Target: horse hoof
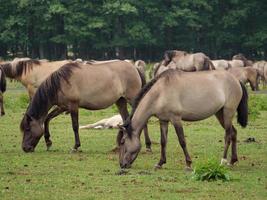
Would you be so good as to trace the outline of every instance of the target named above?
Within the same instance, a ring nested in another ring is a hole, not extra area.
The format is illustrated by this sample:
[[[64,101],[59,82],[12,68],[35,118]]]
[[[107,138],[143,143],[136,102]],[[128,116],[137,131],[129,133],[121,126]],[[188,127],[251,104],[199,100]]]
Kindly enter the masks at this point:
[[[228,163],[227,159],[222,158],[221,160],[221,164],[219,165],[229,165],[229,163]]]
[[[155,170],[162,169],[162,166],[158,164],[157,163],[154,167]]]
[[[146,148],[146,152],[148,153],[152,153],[152,149],[150,148]]]
[[[185,168],[186,173],[187,172],[192,172],[193,170],[191,167],[187,166]]]
[[[73,148],[71,148],[70,153],[78,153],[82,152],[82,150]]]

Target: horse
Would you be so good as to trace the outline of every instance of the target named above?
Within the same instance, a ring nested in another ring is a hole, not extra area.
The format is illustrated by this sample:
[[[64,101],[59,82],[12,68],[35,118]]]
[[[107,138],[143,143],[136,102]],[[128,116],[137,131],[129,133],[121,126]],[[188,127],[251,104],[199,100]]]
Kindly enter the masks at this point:
[[[253,65],[253,68],[257,69],[261,80],[262,80],[263,84],[263,86],[264,88],[267,82],[267,62],[265,61],[257,61],[259,62],[255,62]]]
[[[20,82],[27,90],[30,99],[33,99],[32,98],[40,84],[53,72],[55,71],[65,64],[71,62],[70,60],[57,61],[51,62],[44,60],[38,61],[40,60],[35,60],[28,58],[22,58],[18,59],[16,58],[12,62],[8,62],[1,64],[0,68],[1,67],[8,78],[16,80]]]
[[[131,64],[125,61],[116,61],[107,63],[94,65],[75,63],[70,63],[66,64],[52,74],[39,86],[21,122],[20,128],[23,133],[22,148],[25,152],[33,152],[44,132],[45,141],[48,148],[52,145],[49,132],[43,130],[43,124],[46,120],[48,111],[55,105],[59,108],[58,114],[66,111],[70,112],[75,139],[75,142],[73,150],[77,151],[80,146],[80,142],[78,130],[78,108],[84,108],[90,110],[97,110],[104,109],[115,103],[119,110],[120,114],[124,120],[128,117],[127,102],[130,103],[140,90],[145,81],[140,72]],[[147,133],[147,125],[144,126],[147,149],[150,150],[151,142]]]
[[[240,60],[229,60],[228,62],[231,66],[232,67],[245,67],[244,62]]]
[[[142,60],[137,60],[134,64],[142,73],[143,74],[145,75],[146,63]]]
[[[154,74],[154,76],[156,76],[168,69],[178,69],[184,71],[190,72],[195,71],[212,70],[216,69],[215,68],[210,60],[208,56],[207,56],[203,53],[198,53],[190,54],[184,51],[172,50],[168,51],[166,51],[164,55],[164,59],[159,66],[155,69]]]
[[[227,162],[227,152],[230,144],[232,143],[232,154],[230,163],[233,165],[238,159],[237,154],[237,132],[232,123],[236,110],[238,114],[238,122],[242,127],[246,127],[248,115],[248,103],[247,105],[248,95],[245,86],[235,78],[227,71],[220,70],[193,72],[184,72],[173,69],[169,69],[150,81],[141,91],[137,96],[131,114],[120,128],[121,134],[117,141],[120,147],[119,158],[120,168],[129,168],[136,158],[141,149],[140,136],[141,129],[151,116],[157,117],[160,121],[161,141],[161,157],[159,161],[154,167],[161,168],[166,162],[166,147],[168,128],[168,123],[171,122],[174,126],[180,144],[183,150],[185,156],[186,166],[191,169],[191,165],[192,161],[188,152],[184,135],[182,120],[187,121],[197,121],[205,119],[215,114],[220,124],[225,130],[225,142],[222,163]],[[212,102],[207,100],[212,98]]]
[[[123,120],[121,116],[122,115],[116,114],[118,115],[115,115],[109,118],[106,118],[92,124],[84,125],[85,126],[80,126],[79,129],[101,129],[116,128],[116,129],[120,127],[118,126],[123,124]]]
[[[6,79],[5,74],[2,68],[0,68],[0,116],[6,115],[5,114],[4,107],[3,103],[4,103],[3,99],[4,99],[3,95],[6,90]]]
[[[160,68],[161,63],[157,62],[152,66],[152,67],[149,73],[149,77],[152,78],[156,77],[155,76],[155,73],[157,73],[159,66]]]
[[[219,60],[211,60],[211,61],[214,66],[216,70],[227,70],[231,68],[231,64],[226,60],[221,59]]]
[[[254,91],[259,90],[258,86],[258,82],[259,76],[258,70],[252,67],[234,67],[236,68],[231,68],[227,71],[230,71],[228,72],[235,76],[238,80],[244,84],[246,84],[248,81],[250,85],[252,90]]]
[[[253,65],[253,61],[249,60],[241,53],[237,54],[232,57],[232,60],[239,60],[243,61],[244,67],[251,66]]]

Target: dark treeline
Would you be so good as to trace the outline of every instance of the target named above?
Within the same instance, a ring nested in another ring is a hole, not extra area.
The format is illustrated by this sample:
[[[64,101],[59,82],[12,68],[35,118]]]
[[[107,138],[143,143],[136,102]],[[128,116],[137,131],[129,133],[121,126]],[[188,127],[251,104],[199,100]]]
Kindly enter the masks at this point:
[[[189,0],[59,0],[0,0],[0,56],[4,58],[8,57],[25,56],[33,58],[61,59],[68,58],[99,59],[122,58],[128,58],[150,60],[160,60],[164,51],[168,49],[179,49],[191,52],[201,51],[213,58],[230,58],[233,54],[241,52],[251,59],[267,59],[267,4],[265,0]]]

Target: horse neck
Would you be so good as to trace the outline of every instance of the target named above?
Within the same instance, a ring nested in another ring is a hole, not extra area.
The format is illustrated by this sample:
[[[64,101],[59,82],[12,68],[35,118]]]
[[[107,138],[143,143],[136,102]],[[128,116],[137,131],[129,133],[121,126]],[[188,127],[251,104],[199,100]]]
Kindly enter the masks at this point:
[[[139,104],[136,109],[131,120],[131,124],[133,132],[134,135],[138,136],[139,139],[142,130],[146,124],[148,120],[152,115],[152,113],[151,111],[153,106],[149,106],[151,105],[148,101],[148,99],[144,97]]]
[[[37,99],[33,98],[27,111],[27,113],[35,119],[43,123],[47,115],[49,110],[53,107],[54,104],[51,101],[47,100],[37,101],[35,100]],[[43,106],[40,106],[41,105]]]

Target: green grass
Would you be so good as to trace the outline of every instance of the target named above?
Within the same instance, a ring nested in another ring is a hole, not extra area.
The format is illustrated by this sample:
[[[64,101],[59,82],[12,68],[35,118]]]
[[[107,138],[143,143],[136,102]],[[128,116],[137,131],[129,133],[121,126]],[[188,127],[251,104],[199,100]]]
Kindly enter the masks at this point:
[[[45,143],[42,138],[34,153],[25,154],[21,149],[22,136],[19,130],[19,125],[27,106],[27,96],[23,90],[16,90],[20,85],[14,82],[13,88],[6,91],[5,96],[6,117],[0,118],[0,133],[1,137],[0,148],[0,199],[17,199],[21,200],[32,199],[115,199],[260,199],[267,199],[267,111],[260,110],[257,118],[249,123],[247,128],[243,129],[236,125],[238,132],[238,147],[239,163],[235,166],[228,169],[231,181],[227,182],[219,181],[211,182],[194,181],[191,173],[184,171],[185,163],[182,151],[172,127],[169,130],[167,150],[167,164],[160,170],[155,171],[153,167],[158,161],[160,157],[160,145],[159,126],[156,119],[152,118],[149,123],[149,130],[153,143],[153,153],[146,153],[144,147],[127,175],[116,175],[119,169],[118,156],[110,151],[115,146],[116,130],[84,130],[80,131],[82,153],[72,154],[68,152],[75,142],[69,115],[62,115],[52,121],[50,127],[53,146],[50,152],[46,151]],[[222,156],[224,131],[214,117],[203,121],[192,123],[183,123],[189,152],[192,158],[194,167],[213,157],[219,163]],[[80,124],[90,123],[115,114],[117,108],[113,107],[105,110],[92,112],[80,109]],[[244,140],[249,137],[254,137],[257,141],[253,143],[245,143]],[[263,94],[258,96],[266,99]],[[142,135],[142,145],[144,140]]]

